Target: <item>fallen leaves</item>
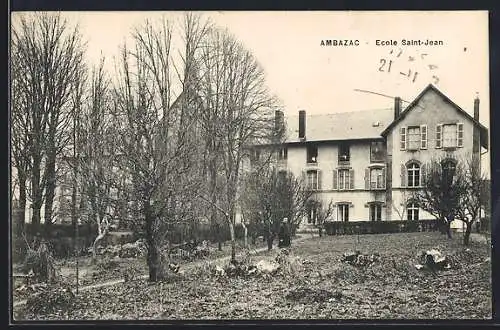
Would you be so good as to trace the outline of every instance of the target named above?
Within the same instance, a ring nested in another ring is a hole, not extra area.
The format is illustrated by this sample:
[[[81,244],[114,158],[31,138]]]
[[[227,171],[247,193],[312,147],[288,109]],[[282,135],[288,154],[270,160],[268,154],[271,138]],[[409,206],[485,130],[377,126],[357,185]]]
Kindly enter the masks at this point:
[[[323,237],[320,244],[314,240],[302,242],[301,246],[290,249],[287,260],[296,267],[294,274],[287,275],[220,278],[213,276],[206,266],[198,271],[181,274],[173,274],[162,283],[149,283],[144,280],[134,280],[111,287],[101,288],[78,294],[79,307],[64,314],[56,312],[24,315],[30,319],[255,319],[296,319],[319,318],[333,319],[382,318],[405,318],[422,319],[445,318],[491,318],[491,285],[489,256],[487,246],[474,245],[467,251],[453,242],[443,242],[439,234],[413,233],[414,234],[372,235],[361,238],[364,251],[378,251],[380,258],[369,267],[360,267],[338,262],[344,251],[353,249],[353,245],[357,243],[355,237]],[[415,269],[418,252],[436,247],[451,259],[452,269],[435,275]],[[263,259],[276,262],[277,250],[254,256],[253,264]]]

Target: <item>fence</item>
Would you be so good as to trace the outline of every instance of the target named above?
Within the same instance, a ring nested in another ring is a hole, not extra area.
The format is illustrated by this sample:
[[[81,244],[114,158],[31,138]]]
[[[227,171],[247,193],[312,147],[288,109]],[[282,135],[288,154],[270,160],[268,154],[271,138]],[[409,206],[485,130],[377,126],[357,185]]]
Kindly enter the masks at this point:
[[[438,224],[437,220],[419,220],[417,221],[361,221],[345,222],[335,221],[325,222],[324,226],[325,230],[328,235],[344,235],[393,233],[428,231],[434,231],[438,230]]]

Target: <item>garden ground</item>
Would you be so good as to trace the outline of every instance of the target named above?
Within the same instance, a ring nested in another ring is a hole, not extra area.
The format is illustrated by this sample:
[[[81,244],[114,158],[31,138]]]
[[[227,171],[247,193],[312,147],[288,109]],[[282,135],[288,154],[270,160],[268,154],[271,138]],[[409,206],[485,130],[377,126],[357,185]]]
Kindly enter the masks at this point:
[[[117,319],[283,319],[345,319],[378,318],[431,319],[437,318],[470,319],[491,319],[491,275],[490,248],[486,240],[474,239],[467,250],[461,244],[461,235],[457,234],[452,241],[435,232],[413,233],[316,237],[292,243],[289,258],[291,262],[290,272],[259,276],[229,278],[212,274],[213,262],[208,260],[188,269],[182,274],[171,275],[167,281],[153,284],[141,279],[80,292],[75,303],[68,308],[60,309],[45,313],[29,313],[23,305],[15,308],[17,319]],[[434,248],[451,258],[451,269],[435,273],[428,271],[415,269],[420,252]],[[378,253],[381,259],[367,267],[357,267],[339,261],[345,252],[356,250],[366,254]],[[263,259],[274,259],[278,253],[276,249],[271,251],[261,251],[249,257],[251,264]]]

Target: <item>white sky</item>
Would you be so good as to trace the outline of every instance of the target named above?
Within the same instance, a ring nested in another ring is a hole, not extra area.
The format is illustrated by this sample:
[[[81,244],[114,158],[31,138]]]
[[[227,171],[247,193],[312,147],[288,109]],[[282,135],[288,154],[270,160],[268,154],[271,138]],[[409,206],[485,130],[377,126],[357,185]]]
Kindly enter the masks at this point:
[[[480,121],[489,128],[488,13],[484,11],[426,12],[352,12],[303,11],[247,12],[243,11],[223,12],[204,12],[218,25],[227,27],[254,55],[264,68],[270,89],[283,101],[286,115],[296,115],[299,109],[304,109],[309,113],[329,113],[393,107],[393,99],[354,91],[354,89],[362,89],[393,96],[401,96],[403,100],[412,101],[428,83],[434,82],[433,75],[438,76],[439,81],[436,86],[462,108],[472,114],[473,100],[477,92],[481,100]],[[87,52],[90,63],[98,61],[101,51],[110,63],[133,26],[141,23],[147,18],[154,19],[164,15],[178,15],[182,13],[156,12],[62,12],[72,22],[79,22],[84,39],[88,40]],[[445,46],[405,46],[395,47],[374,45],[376,40],[397,40],[399,44],[401,39],[442,40]],[[361,44],[357,47],[342,47],[320,46],[321,39],[357,39]],[[378,72],[381,58],[392,59],[391,72]],[[416,82],[401,74],[409,71],[418,72]],[[408,62],[408,56],[413,56],[416,61]],[[431,71],[428,65],[437,66]],[[402,54],[396,57],[401,48]]]

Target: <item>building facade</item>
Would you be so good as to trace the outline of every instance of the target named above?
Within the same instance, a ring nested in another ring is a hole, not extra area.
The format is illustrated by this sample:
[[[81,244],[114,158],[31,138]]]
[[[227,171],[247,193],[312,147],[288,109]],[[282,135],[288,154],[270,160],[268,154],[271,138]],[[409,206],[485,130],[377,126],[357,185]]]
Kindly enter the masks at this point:
[[[479,121],[479,98],[474,100],[473,117],[458,106],[434,86],[429,84],[406,108],[402,110],[400,97],[395,97],[394,108],[334,114],[308,116],[304,110],[299,111],[299,116],[286,118],[287,134],[286,140],[276,158],[279,170],[291,171],[295,176],[302,176],[304,184],[315,192],[315,197],[328,204],[332,201],[335,209],[329,221],[372,221],[434,219],[431,215],[420,209],[411,199],[413,192],[422,187],[422,177],[425,173],[425,164],[434,159],[458,160],[473,156],[480,162],[481,152],[488,148],[488,131]],[[315,224],[315,210],[311,209],[302,221],[305,226]]]

